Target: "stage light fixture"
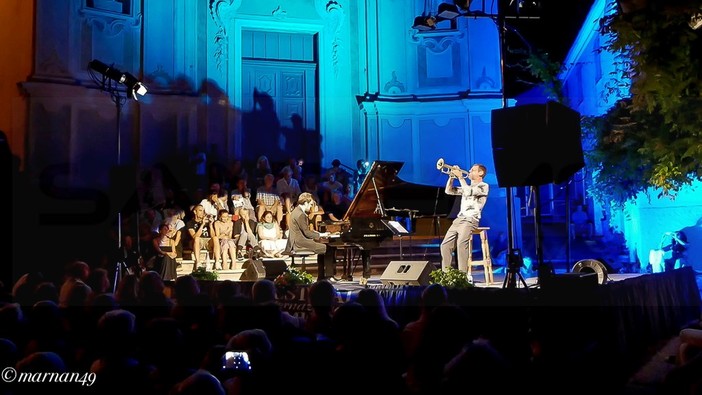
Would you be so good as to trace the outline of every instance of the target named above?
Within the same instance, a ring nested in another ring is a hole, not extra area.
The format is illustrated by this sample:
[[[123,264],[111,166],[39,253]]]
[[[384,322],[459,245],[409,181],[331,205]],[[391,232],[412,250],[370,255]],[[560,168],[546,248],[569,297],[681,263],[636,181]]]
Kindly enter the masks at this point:
[[[88,63],[89,68],[101,74],[105,77],[124,85],[127,89],[127,90],[135,100],[138,100],[137,95],[144,96],[147,92],[147,87],[134,76],[127,72],[123,72],[116,68],[95,59]]]
[[[444,19],[452,20],[462,14],[459,10],[459,6],[446,3],[441,3],[438,8],[437,16]]]
[[[422,15],[415,18],[412,28],[422,31],[432,30],[436,28],[436,23],[437,21],[435,17],[431,16],[426,16]]]
[[[473,0],[454,0],[453,2],[455,6],[465,11],[469,10],[470,5],[472,1]]]

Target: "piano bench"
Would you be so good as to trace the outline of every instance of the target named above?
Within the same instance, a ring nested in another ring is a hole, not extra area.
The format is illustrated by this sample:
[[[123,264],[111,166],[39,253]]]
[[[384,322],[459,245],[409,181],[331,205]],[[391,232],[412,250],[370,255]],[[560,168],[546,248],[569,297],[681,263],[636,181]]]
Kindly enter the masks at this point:
[[[296,251],[292,251],[288,254],[291,258],[291,267],[295,267],[295,258],[301,258],[300,265],[301,270],[304,271],[306,270],[306,258],[316,254],[312,251],[308,250],[298,250]]]
[[[479,227],[474,229],[472,235],[480,235],[481,244],[482,260],[473,260],[473,253],[472,246],[473,236],[469,240],[469,252],[467,266],[467,274],[471,277],[471,271],[473,266],[483,266],[486,285],[490,285],[493,281],[493,274],[489,243],[488,242],[487,231],[491,228],[487,227]]]

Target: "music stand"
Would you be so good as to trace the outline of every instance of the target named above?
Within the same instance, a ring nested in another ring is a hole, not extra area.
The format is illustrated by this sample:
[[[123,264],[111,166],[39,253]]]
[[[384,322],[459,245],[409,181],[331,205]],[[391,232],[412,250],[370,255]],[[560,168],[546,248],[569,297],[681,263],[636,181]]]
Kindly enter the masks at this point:
[[[381,222],[392,232],[394,236],[399,236],[400,254],[400,259],[403,260],[404,258],[402,248],[402,236],[412,234],[403,226],[398,221],[392,220],[381,219]]]

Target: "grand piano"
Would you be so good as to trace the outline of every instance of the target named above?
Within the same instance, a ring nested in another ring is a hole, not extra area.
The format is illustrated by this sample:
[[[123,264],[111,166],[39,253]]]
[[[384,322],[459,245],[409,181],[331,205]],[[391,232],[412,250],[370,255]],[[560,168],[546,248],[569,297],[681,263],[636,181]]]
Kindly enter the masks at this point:
[[[363,279],[370,278],[370,261],[372,249],[379,247],[380,243],[395,234],[386,221],[398,216],[413,218],[434,216],[432,217],[446,216],[451,212],[456,196],[445,195],[444,186],[438,187],[407,182],[397,176],[405,162],[391,161],[374,161],[342,220],[334,223],[324,222],[320,224],[320,231],[331,232],[335,235],[327,243],[329,253],[336,255],[337,249],[346,249],[355,248],[360,250],[363,269]],[[352,269],[345,266],[344,278],[349,279]],[[346,258],[350,260],[348,252]]]

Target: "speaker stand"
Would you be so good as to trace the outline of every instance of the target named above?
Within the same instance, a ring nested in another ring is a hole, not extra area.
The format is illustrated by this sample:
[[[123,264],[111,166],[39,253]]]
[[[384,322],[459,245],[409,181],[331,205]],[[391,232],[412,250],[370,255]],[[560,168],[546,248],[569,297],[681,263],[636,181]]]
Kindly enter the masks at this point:
[[[565,267],[566,272],[569,272],[572,266],[571,237],[571,205],[570,188],[570,184],[572,181],[572,176],[567,182],[565,188],[565,211],[566,233],[566,269]]]
[[[536,260],[537,268],[541,268],[543,264],[543,237],[542,230],[541,207],[540,190],[540,186],[532,186],[532,190],[534,193],[535,200],[534,215],[535,236],[536,252]]]
[[[513,191],[512,187],[506,187],[507,197],[507,220],[508,230],[507,267],[503,284],[503,288],[517,288],[517,279],[519,279],[524,288],[527,288],[526,282],[521,274],[520,270],[523,265],[523,261],[520,250],[514,248],[514,237],[513,200]]]

